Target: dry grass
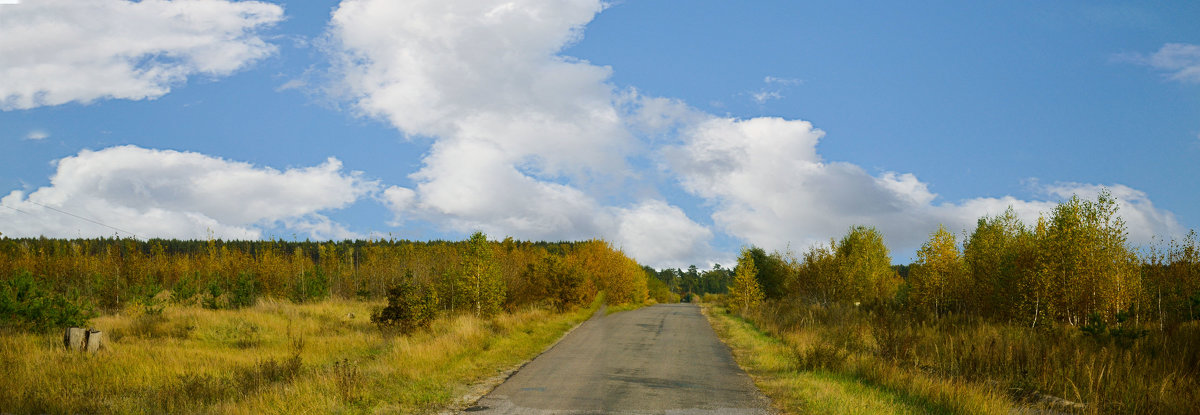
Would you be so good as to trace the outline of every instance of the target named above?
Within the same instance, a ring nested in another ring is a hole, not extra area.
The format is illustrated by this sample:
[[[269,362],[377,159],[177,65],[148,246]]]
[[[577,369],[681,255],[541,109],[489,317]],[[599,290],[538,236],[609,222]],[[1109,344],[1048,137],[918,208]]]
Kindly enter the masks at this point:
[[[1200,397],[1200,324],[1186,323],[1164,332],[1150,331],[1143,337],[1132,338],[1119,335],[1091,335],[1070,326],[1030,327],[951,315],[939,317],[916,315],[899,308],[878,306],[868,309],[847,305],[824,306],[787,301],[768,303],[744,320],[715,311],[716,322],[749,330],[776,344],[768,355],[777,356],[778,366],[766,366],[771,378],[789,379],[796,372],[852,379],[894,393],[933,412],[966,413],[992,413],[1012,410],[1057,413],[1196,413],[1195,403]],[[785,387],[779,393],[791,393]]]
[[[27,413],[367,413],[429,413],[453,404],[472,384],[537,355],[572,327],[589,316],[595,307],[564,314],[532,309],[481,320],[470,316],[441,317],[429,329],[406,337],[386,336],[369,322],[370,311],[383,303],[337,300],[299,305],[284,301],[260,300],[255,306],[237,311],[168,306],[161,314],[134,309],[93,319],[93,324],[111,339],[106,349],[92,356],[63,351],[59,334],[0,333],[0,412]]]
[[[733,349],[736,361],[754,378],[757,385],[771,398],[778,410],[784,413],[1004,413],[1012,411],[1011,403],[995,392],[965,383],[942,380],[903,369],[857,351],[853,333],[829,336],[800,331],[780,332],[770,336],[744,319],[729,314],[722,308],[706,304],[705,312],[720,338]]]

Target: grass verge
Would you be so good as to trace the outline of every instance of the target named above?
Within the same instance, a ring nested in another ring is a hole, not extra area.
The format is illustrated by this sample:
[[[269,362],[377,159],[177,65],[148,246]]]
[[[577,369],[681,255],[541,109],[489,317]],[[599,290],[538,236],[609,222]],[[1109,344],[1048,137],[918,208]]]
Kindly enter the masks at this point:
[[[609,315],[620,312],[633,310],[645,307],[654,304],[650,303],[635,303],[631,302],[623,304],[615,305],[607,305],[605,308],[605,315]]]
[[[934,379],[907,371],[867,356],[832,352],[832,356],[825,356],[815,340],[799,334],[781,339],[768,335],[743,318],[729,314],[725,309],[711,304],[703,304],[704,312],[719,337],[732,349],[735,359],[750,375],[758,386],[772,401],[777,410],[786,414],[820,413],[924,414],[929,413],[1009,413],[1012,409],[1011,404],[995,393],[962,383]]]
[[[312,304],[294,304],[284,301],[260,300],[255,306],[235,311],[170,306],[158,314],[132,311],[95,318],[92,323],[111,339],[106,349],[93,355],[63,351],[60,334],[0,333],[0,412],[35,413],[429,413],[451,406],[475,383],[501,372],[540,353],[573,326],[588,318],[598,305],[562,314],[532,308],[487,319],[464,316],[440,317],[430,329],[408,336],[384,336],[369,321],[370,311],[383,303],[333,300]]]

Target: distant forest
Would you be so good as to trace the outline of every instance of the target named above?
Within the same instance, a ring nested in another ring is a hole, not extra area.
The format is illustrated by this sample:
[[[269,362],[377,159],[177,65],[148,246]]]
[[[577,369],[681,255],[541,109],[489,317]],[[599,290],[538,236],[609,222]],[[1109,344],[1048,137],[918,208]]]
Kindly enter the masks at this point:
[[[466,241],[349,240],[340,242],[149,240],[107,238],[87,239],[0,238],[0,325],[21,328],[46,328],[81,322],[98,312],[119,310],[127,305],[158,303],[165,297],[174,303],[199,305],[209,308],[239,308],[251,305],[260,297],[286,298],[300,304],[333,296],[370,300],[384,298],[393,287],[404,286],[425,294],[439,312],[466,312],[483,315],[537,305],[563,310],[590,303],[602,291],[610,304],[645,303],[652,289],[659,295],[670,295],[664,286],[650,280],[641,266],[605,241],[559,242],[489,241],[479,232]]]

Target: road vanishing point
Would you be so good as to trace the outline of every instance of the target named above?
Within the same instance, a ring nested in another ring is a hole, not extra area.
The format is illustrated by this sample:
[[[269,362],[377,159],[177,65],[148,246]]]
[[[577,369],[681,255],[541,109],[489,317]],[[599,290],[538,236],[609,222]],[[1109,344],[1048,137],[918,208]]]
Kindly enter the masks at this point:
[[[770,414],[769,401],[735,362],[728,347],[720,342],[698,306],[691,304],[662,304],[605,316],[601,313],[586,321],[550,349],[523,367],[464,413],[471,414],[711,414],[747,415]]]

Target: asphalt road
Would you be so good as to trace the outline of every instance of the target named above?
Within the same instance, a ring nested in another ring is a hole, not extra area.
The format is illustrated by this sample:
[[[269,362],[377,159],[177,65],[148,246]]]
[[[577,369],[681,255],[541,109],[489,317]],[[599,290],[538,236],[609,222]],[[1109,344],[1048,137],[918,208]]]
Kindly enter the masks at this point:
[[[535,359],[467,410],[471,414],[585,414],[608,413],[635,414],[769,414],[769,402],[734,361],[728,348],[719,341],[698,307],[690,304],[664,304],[605,316],[599,315],[587,321],[565,337],[555,346]]]

